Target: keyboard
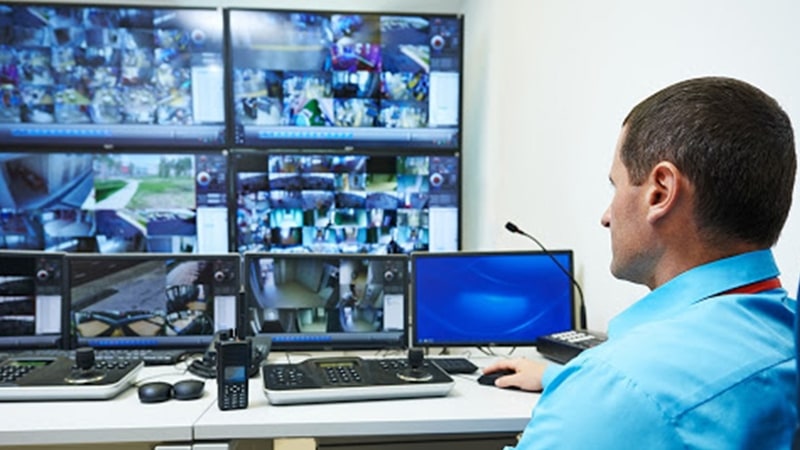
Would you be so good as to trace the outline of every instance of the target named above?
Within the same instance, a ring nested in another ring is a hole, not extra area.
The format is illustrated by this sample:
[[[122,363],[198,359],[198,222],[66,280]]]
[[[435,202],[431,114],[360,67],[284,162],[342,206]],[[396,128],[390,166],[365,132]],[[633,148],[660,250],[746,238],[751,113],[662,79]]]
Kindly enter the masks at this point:
[[[97,361],[90,369],[79,369],[73,359],[61,356],[31,356],[27,354],[20,354],[9,357],[0,363],[0,401],[63,400],[103,400],[113,398],[134,384],[137,374],[143,365],[142,361],[131,361],[117,360]]]
[[[449,374],[471,374],[478,370],[478,368],[474,363],[463,357],[436,357],[434,358],[429,358],[429,360],[434,362],[444,371]]]
[[[412,369],[407,359],[367,359],[354,356],[309,358],[299,363],[269,363],[261,366],[264,393],[271,404],[315,403],[447,396],[454,385],[455,381],[438,366],[425,361],[421,367]]]
[[[173,365],[181,361],[190,351],[183,349],[95,349],[95,360],[100,361],[143,361],[146,366],[163,365]],[[11,353],[9,356],[42,357],[61,357],[73,359],[75,355],[75,350],[51,349],[37,349]]]
[[[101,349],[96,351],[96,360],[142,360],[146,366],[163,365],[173,365],[181,361],[185,355],[191,352],[184,349]]]

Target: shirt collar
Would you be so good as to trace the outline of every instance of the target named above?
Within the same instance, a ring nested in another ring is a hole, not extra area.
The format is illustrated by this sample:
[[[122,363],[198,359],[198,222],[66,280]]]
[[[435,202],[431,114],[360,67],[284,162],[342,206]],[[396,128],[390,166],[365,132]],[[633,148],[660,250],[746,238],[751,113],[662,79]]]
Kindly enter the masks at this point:
[[[608,331],[610,337],[623,334],[635,326],[668,316],[687,307],[692,304],[704,299],[741,286],[778,276],[779,272],[771,250],[765,249],[741,254],[711,262],[691,269],[680,274],[657,288],[622,312],[610,321]]]

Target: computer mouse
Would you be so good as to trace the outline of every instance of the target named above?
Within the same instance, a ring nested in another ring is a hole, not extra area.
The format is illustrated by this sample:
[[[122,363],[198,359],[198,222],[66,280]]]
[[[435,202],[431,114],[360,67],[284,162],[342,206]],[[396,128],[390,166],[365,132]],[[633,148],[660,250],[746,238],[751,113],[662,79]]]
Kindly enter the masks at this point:
[[[204,392],[205,381],[194,379],[187,379],[176,382],[173,386],[173,394],[175,399],[182,400],[190,400],[200,398]]]
[[[504,369],[484,374],[479,376],[477,380],[479,384],[491,386],[495,386],[495,380],[503,376],[510,375],[515,373],[515,371],[510,369]]]
[[[143,403],[157,403],[165,401],[172,397],[173,386],[171,384],[164,382],[156,381],[154,382],[150,382],[143,384],[138,387],[138,394],[139,400]]]

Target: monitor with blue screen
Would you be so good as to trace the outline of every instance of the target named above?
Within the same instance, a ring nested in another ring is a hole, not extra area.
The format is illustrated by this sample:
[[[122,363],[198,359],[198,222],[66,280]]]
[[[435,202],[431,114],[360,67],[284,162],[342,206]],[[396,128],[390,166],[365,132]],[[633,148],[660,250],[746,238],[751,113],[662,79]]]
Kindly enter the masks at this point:
[[[547,253],[538,251],[512,252],[463,252],[435,253],[415,252],[411,254],[411,344],[416,347],[517,346],[534,345],[539,336],[573,328],[574,311],[573,285],[565,270],[571,274],[573,269],[573,254],[571,250],[558,250]],[[555,258],[564,270],[556,264]]]

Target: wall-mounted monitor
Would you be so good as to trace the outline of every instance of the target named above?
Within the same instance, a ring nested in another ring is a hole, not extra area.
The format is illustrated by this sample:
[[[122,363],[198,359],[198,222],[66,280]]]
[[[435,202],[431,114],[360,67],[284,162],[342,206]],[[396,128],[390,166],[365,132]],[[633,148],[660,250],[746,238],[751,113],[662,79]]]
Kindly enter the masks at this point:
[[[0,113],[0,141],[10,144],[94,148],[127,147],[223,147],[226,142],[224,72],[223,15],[219,9],[207,8],[101,5],[26,3],[0,3],[0,93],[3,103]]]
[[[572,278],[563,271],[573,272],[573,254],[571,250],[555,250],[548,252],[534,251],[504,252],[411,253],[411,345],[417,347],[450,347],[533,346],[539,336],[572,329],[575,318]]]
[[[49,349],[64,348],[67,326],[63,319],[65,310],[64,253],[47,253],[39,251],[3,251],[0,255],[0,350],[16,350]]]
[[[399,156],[340,153],[267,153],[256,151],[232,151],[231,160],[235,189],[234,248],[238,251],[328,253],[357,253],[390,254],[417,251],[454,251],[460,249],[460,161],[457,155],[410,154]]]
[[[406,345],[407,315],[408,257],[404,255],[348,255],[245,253],[243,267],[243,279],[245,290],[243,333],[249,335],[270,336],[273,350],[348,349],[378,349],[401,348]]]
[[[238,328],[241,257],[237,254],[201,255],[158,255],[146,254],[102,255],[68,254],[66,258],[69,312],[72,346],[91,346],[97,348],[161,348],[202,350],[209,344],[216,332]]]
[[[229,251],[227,188],[227,152],[219,150],[175,153],[70,153],[18,152],[0,153],[0,248],[72,252],[124,253],[136,252],[159,253],[220,253]]]
[[[457,15],[435,14],[399,14],[239,9],[225,9],[225,30],[229,40],[230,71],[229,98],[232,104],[233,125],[231,130],[233,145],[257,148],[331,148],[348,149],[415,148],[452,150],[460,148],[462,115],[461,94],[463,75],[463,18]]]

